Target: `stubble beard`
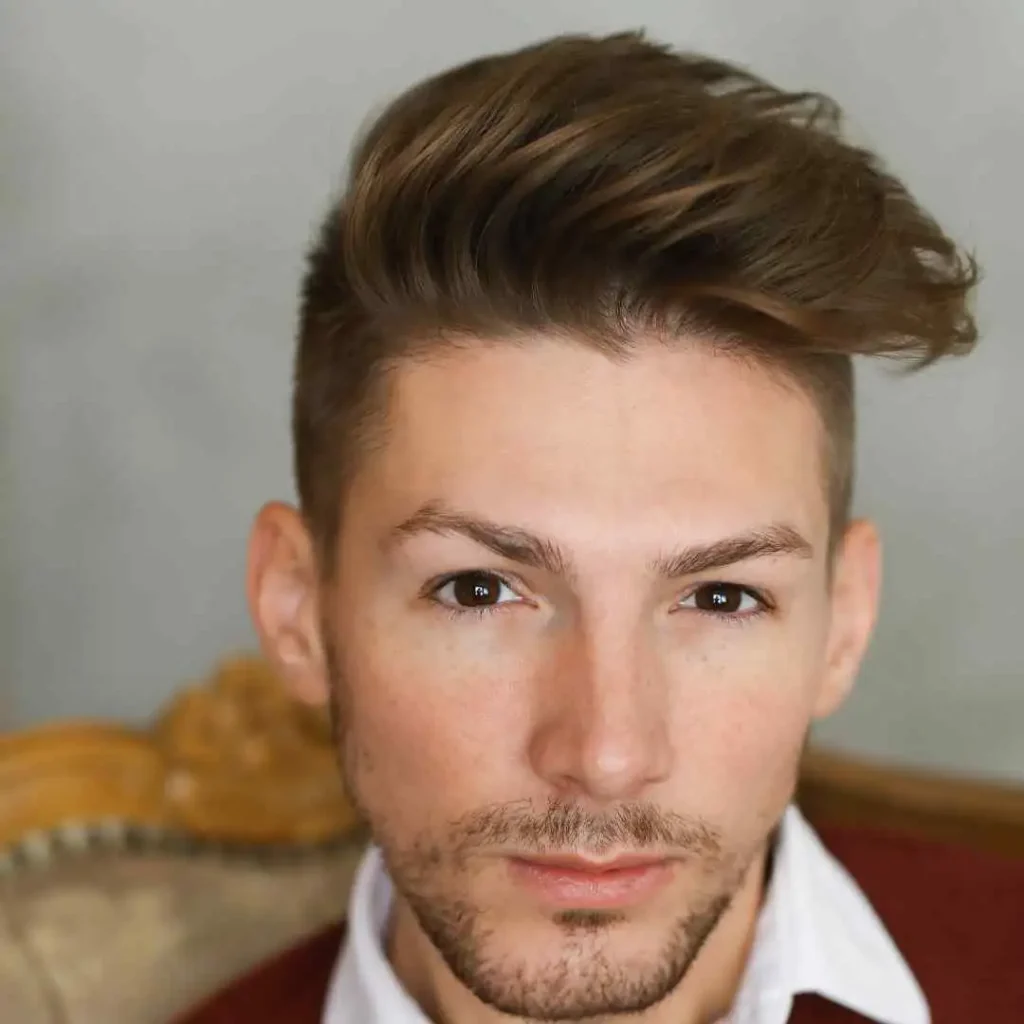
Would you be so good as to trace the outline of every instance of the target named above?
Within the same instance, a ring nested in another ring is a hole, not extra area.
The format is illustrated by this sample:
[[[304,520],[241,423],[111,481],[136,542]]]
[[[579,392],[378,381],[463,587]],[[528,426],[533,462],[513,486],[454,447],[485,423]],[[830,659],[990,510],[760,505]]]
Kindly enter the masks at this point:
[[[732,892],[711,897],[664,928],[664,936],[646,960],[617,958],[607,947],[614,941],[616,929],[626,924],[627,916],[615,911],[566,911],[551,918],[564,935],[559,953],[540,965],[495,948],[496,930],[486,923],[486,912],[469,901],[440,891],[436,886],[420,885],[422,867],[383,851],[395,885],[411,909],[422,931],[434,946],[455,978],[484,1004],[513,1017],[541,1021],[605,1020],[650,1009],[668,997],[682,982],[706,941],[731,903]]]

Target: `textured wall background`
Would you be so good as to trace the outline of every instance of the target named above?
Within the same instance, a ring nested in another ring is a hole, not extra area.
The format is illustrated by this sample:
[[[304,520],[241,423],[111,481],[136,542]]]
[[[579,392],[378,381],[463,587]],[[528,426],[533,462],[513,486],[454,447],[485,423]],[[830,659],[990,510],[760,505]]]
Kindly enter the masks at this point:
[[[242,598],[243,549],[250,517],[263,498],[290,495],[286,407],[295,293],[303,247],[340,172],[352,133],[372,107],[415,78],[460,59],[567,30],[608,31],[644,25],[659,38],[743,61],[789,85],[829,90],[845,104],[860,130],[984,259],[983,346],[971,359],[898,382],[874,368],[862,373],[859,507],[880,519],[889,545],[884,619],[855,699],[822,732],[835,743],[904,760],[1024,778],[1024,659],[1020,644],[1024,555],[1024,444],[1020,184],[1024,168],[1024,6],[1000,0],[860,0],[632,0],[519,0],[515,3],[296,0],[292,2],[83,0],[75,4],[0,4],[0,335],[3,339],[5,455],[2,582],[3,718],[20,722],[77,714],[145,718],[187,677],[201,674],[220,652],[252,642]]]

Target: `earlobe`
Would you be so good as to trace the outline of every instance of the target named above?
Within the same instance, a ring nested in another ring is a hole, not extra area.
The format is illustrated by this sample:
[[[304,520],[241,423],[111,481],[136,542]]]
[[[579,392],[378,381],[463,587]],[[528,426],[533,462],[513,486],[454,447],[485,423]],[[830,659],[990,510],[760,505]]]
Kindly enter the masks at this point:
[[[837,553],[831,589],[831,614],[826,647],[825,672],[812,713],[815,719],[826,718],[839,709],[852,690],[876,622],[880,595],[881,573],[881,541],[876,527],[869,520],[856,520],[849,525]]]
[[[246,589],[250,615],[258,635],[262,651],[297,699],[313,704],[325,704],[328,694],[328,682],[320,626],[318,577],[313,543],[299,512],[291,506],[275,502],[262,507],[254,522],[248,546]]]

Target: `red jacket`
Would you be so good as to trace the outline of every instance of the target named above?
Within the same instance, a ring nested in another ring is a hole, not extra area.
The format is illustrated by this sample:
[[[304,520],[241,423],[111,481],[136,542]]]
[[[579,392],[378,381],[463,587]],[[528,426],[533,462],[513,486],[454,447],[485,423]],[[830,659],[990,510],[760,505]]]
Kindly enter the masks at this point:
[[[825,828],[818,830],[825,844],[854,876],[890,932],[927,996],[935,1024],[1024,1024],[1024,862],[895,834],[857,829]],[[339,923],[251,972],[186,1017],[179,1024],[320,1024],[329,980],[341,946],[345,926]],[[797,998],[788,1024],[865,1024],[866,1017],[817,997],[803,994]]]

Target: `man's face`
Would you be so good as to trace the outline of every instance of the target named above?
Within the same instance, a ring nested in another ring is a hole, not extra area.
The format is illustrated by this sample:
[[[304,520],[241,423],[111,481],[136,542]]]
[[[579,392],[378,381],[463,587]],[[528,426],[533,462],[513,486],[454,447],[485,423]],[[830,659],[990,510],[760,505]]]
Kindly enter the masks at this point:
[[[386,446],[369,459],[347,494],[332,584],[317,597],[326,675],[332,677],[348,784],[381,845],[398,892],[458,978],[484,1000],[508,1012],[552,1018],[648,1007],[674,988],[748,876],[789,800],[809,723],[838,705],[853,677],[874,613],[873,547],[867,542],[840,557],[831,589],[826,566],[828,522],[820,420],[809,397],[763,369],[694,345],[671,349],[651,343],[618,364],[583,346],[545,339],[526,346],[478,344],[405,365],[394,378]]]

